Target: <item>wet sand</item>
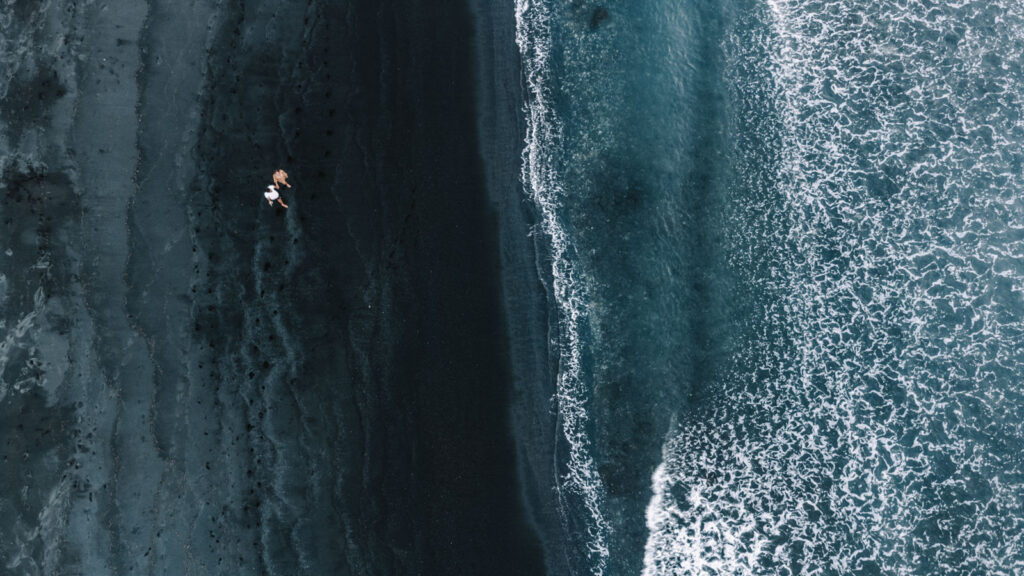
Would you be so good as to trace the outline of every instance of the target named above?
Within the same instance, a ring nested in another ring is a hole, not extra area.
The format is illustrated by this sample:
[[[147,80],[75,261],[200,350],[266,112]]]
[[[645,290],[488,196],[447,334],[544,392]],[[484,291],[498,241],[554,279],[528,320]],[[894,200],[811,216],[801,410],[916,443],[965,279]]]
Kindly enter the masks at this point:
[[[513,407],[515,383],[509,335],[501,269],[500,219],[482,160],[477,100],[476,22],[466,5],[428,6],[415,2],[284,5],[270,1],[229,4],[154,2],[144,5],[121,3],[5,8],[14,19],[3,39],[3,242],[4,320],[8,329],[0,402],[2,440],[0,554],[18,573],[291,574],[543,574],[542,550],[522,498],[538,488],[516,465]],[[268,207],[261,194],[276,167],[287,169],[293,188],[282,193],[290,208]]]

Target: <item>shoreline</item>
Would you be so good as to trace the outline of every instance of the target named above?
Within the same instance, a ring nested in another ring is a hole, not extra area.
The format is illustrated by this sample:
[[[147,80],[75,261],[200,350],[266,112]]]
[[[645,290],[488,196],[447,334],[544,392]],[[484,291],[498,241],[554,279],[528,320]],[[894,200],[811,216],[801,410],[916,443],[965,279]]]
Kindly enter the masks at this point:
[[[481,135],[480,154],[484,165],[489,199],[499,215],[499,241],[501,256],[501,288],[504,320],[508,333],[508,347],[514,379],[512,400],[509,409],[516,446],[517,466],[521,496],[531,524],[541,539],[548,574],[569,574],[571,568],[562,530],[562,520],[557,496],[556,441],[559,433],[557,419],[551,409],[551,400],[556,391],[558,353],[549,346],[550,317],[556,313],[552,304],[550,268],[540,265],[544,251],[542,235],[534,234],[538,216],[521,180],[521,159],[525,144],[526,121],[524,115],[523,81],[519,50],[515,40],[516,28],[514,4],[499,5],[474,0],[470,3],[477,25],[477,124]]]
[[[381,47],[366,62],[366,102],[383,104],[360,117],[376,124],[357,148],[368,151],[368,178],[377,195],[366,200],[378,218],[379,255],[371,258],[381,293],[376,323],[389,334],[389,351],[366,353],[379,393],[380,460],[405,469],[386,467],[381,505],[389,527],[385,532],[395,558],[417,573],[533,574],[542,572],[540,549],[519,500],[513,436],[508,407],[513,394],[513,377],[500,295],[501,269],[497,214],[487,198],[480,146],[485,140],[474,113],[477,101],[473,19],[467,5],[430,9],[412,2],[377,15],[379,42],[360,42],[360,48]],[[413,508],[391,507],[394,500],[405,501]],[[350,217],[351,228],[358,235],[360,224]]]

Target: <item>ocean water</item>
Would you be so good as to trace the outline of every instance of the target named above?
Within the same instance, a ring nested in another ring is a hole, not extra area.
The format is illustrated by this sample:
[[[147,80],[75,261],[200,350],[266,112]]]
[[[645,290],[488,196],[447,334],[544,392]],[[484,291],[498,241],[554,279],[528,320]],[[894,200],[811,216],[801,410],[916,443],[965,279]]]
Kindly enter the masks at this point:
[[[1020,574],[1024,569],[1024,229],[1022,94],[1024,90],[1024,7],[1012,1],[947,2],[792,0],[607,3],[516,0],[517,42],[524,65],[526,133],[522,172],[550,269],[557,389],[559,501],[576,574]]]

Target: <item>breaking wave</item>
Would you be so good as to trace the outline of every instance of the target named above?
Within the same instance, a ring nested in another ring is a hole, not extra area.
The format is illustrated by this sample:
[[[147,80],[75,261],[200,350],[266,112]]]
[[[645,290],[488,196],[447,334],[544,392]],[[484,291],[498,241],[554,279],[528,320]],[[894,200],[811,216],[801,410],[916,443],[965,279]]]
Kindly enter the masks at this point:
[[[586,546],[594,574],[603,574],[608,556],[607,539],[610,528],[601,511],[604,490],[590,450],[591,443],[586,430],[589,417],[586,407],[587,389],[581,378],[581,357],[580,326],[587,320],[586,288],[576,268],[573,246],[562,224],[559,213],[564,192],[557,169],[556,156],[560,150],[561,126],[550,102],[549,56],[550,49],[549,13],[543,2],[516,0],[516,39],[522,58],[527,87],[525,112],[527,127],[522,162],[522,177],[526,190],[532,199],[540,216],[539,225],[549,244],[553,295],[559,308],[557,343],[560,362],[557,378],[556,400],[560,426],[568,445],[567,471],[559,487],[563,519],[575,503],[567,500],[576,498],[585,508],[589,517]]]
[[[1024,10],[1019,3],[976,1],[943,3],[771,0],[728,34],[729,81],[735,108],[772,116],[759,125],[755,140],[772,149],[769,163],[749,163],[751,149],[736,144],[732,152],[754,189],[737,211],[751,215],[767,209],[778,215],[774,229],[754,232],[765,244],[763,265],[744,268],[747,284],[778,297],[760,308],[763,337],[750,353],[757,361],[753,371],[737,370],[716,401],[685,412],[652,479],[653,496],[648,507],[644,574],[1020,574],[1024,569],[1024,429],[1022,421],[1024,361],[1024,205],[1021,194]]]

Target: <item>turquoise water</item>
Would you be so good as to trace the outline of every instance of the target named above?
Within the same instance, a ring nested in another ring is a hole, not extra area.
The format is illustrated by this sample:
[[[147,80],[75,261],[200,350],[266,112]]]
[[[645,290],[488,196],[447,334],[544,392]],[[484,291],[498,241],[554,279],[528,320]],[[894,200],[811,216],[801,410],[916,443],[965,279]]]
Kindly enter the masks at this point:
[[[1024,8],[1013,2],[919,3],[785,0],[669,3],[520,2],[516,18],[529,89],[523,175],[549,245],[559,323],[553,327],[561,357],[557,403],[563,433],[560,495],[578,574],[1017,574],[1024,570],[1024,397],[1020,389],[1024,368],[1024,203],[1021,199],[1021,96],[1024,85]]]

